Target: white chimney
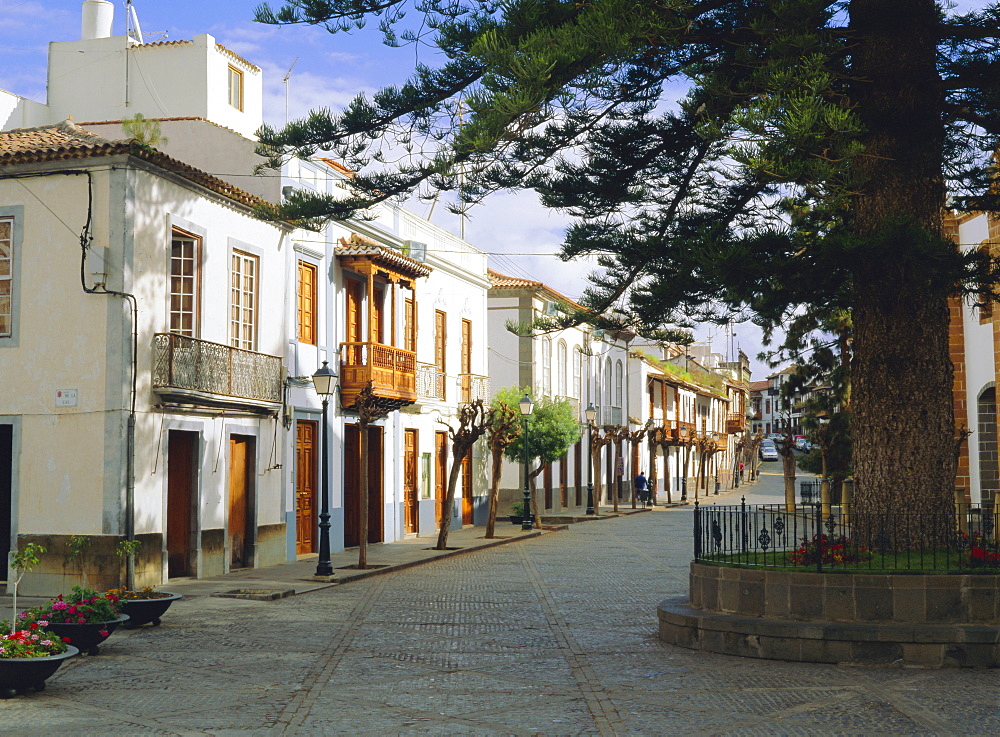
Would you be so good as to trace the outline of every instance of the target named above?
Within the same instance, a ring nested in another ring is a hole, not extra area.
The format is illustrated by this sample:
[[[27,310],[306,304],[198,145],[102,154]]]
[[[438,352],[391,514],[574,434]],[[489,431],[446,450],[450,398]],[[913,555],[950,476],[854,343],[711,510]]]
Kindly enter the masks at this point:
[[[82,7],[82,21],[81,40],[90,40],[111,37],[112,31],[114,8],[113,3],[106,0],[84,0]]]

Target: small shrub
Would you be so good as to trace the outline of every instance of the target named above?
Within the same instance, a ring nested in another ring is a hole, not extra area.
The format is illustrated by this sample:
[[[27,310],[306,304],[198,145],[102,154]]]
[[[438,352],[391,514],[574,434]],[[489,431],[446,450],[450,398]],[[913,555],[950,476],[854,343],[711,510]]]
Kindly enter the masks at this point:
[[[794,566],[817,566],[822,556],[822,564],[831,566],[865,562],[872,560],[872,553],[865,548],[854,546],[846,536],[833,537],[824,534],[814,535],[812,539],[803,538],[800,547],[787,554],[787,561]]]

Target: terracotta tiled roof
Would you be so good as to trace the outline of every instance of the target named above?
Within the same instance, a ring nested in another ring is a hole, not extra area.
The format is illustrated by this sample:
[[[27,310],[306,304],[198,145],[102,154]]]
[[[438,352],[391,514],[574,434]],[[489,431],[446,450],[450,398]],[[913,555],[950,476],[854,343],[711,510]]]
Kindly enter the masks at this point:
[[[542,291],[550,299],[560,302],[564,302],[577,309],[583,310],[587,309],[575,301],[563,295],[542,282],[505,275],[492,269],[488,269],[488,276],[491,282],[491,289],[530,289]]]
[[[416,260],[395,249],[356,233],[352,233],[349,239],[341,238],[340,243],[335,249],[335,254],[338,258],[345,259],[360,257],[395,270],[408,277],[427,277],[433,269],[425,263]]]
[[[69,121],[64,121],[58,124],[5,131],[0,131],[0,166],[6,166],[122,155],[128,155],[145,160],[203,187],[244,205],[251,207],[264,202],[260,198],[191,166],[148,147],[144,147],[131,140],[109,140],[83,129]]]
[[[750,391],[763,391],[767,390],[770,386],[770,382],[766,380],[750,382]]]
[[[221,52],[233,59],[245,65],[258,73],[262,71],[259,67],[245,59],[231,50],[225,47],[221,44],[217,44],[217,49]]]
[[[206,118],[199,116],[181,116],[179,117],[166,117],[146,118],[146,120],[158,122],[197,121],[206,123],[227,131],[241,135],[233,129],[219,124]],[[77,127],[84,128],[90,126],[120,124],[125,121],[118,120],[89,121],[76,123]]]
[[[350,169],[341,163],[333,159],[321,157],[317,157],[318,160],[323,162],[336,171],[348,177],[355,177],[357,173]]]

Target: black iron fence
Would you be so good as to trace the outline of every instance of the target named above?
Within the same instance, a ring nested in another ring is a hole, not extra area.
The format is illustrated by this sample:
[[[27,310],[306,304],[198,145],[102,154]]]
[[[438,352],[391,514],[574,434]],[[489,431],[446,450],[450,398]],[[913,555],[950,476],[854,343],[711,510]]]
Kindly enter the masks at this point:
[[[999,571],[1000,567],[999,511],[991,506],[956,504],[952,513],[910,513],[862,514],[819,503],[817,487],[816,502],[790,509],[782,505],[715,505],[694,505],[694,561],[751,567],[828,571],[914,572]]]

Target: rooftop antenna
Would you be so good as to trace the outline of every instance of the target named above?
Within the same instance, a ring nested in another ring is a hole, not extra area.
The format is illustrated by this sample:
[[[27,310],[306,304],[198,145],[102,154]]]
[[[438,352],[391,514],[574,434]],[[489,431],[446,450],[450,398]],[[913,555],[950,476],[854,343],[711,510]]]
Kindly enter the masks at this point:
[[[131,0],[126,0],[126,20],[127,28],[126,30],[128,39],[139,45],[144,43],[142,34],[135,9]]]
[[[294,67],[297,63],[300,57],[296,57],[288,69],[282,80],[284,85],[285,99],[285,124],[288,125],[288,85],[291,74]]]

